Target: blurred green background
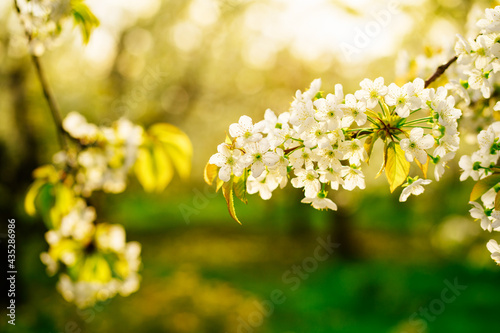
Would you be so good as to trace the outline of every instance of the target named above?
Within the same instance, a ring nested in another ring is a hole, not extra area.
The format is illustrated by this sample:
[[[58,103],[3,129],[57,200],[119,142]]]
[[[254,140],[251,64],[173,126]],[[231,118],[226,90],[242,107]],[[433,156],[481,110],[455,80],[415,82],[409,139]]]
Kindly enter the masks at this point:
[[[231,124],[244,114],[260,121],[267,107],[277,112],[286,112],[297,89],[305,89],[317,76],[323,78],[323,90],[331,92],[335,83],[342,83],[346,92],[354,92],[363,78],[385,77],[387,83],[419,76],[426,77],[451,55],[456,33],[466,32],[468,12],[481,13],[492,1],[354,1],[332,0],[296,1],[193,0],[187,1],[148,0],[106,1],[86,1],[102,22],[85,48],[76,30],[69,27],[42,60],[55,94],[64,114],[75,109],[97,124],[106,125],[123,116],[147,127],[156,122],[169,122],[184,130],[194,145],[193,170],[190,182],[174,181],[163,194],[145,194],[135,180],[131,180],[125,193],[114,195],[94,194],[93,199],[100,220],[124,224],[128,240],[141,241],[143,263],[141,289],[127,298],[118,297],[82,312],[64,301],[55,289],[56,277],[48,277],[38,255],[47,248],[42,221],[25,215],[22,202],[34,168],[49,161],[58,148],[55,130],[26,51],[26,45],[9,1],[0,3],[0,197],[2,232],[6,230],[7,218],[17,219],[17,308],[16,327],[9,327],[2,305],[0,330],[11,332],[317,332],[466,332],[488,330],[497,326],[499,269],[491,260],[485,245],[489,237],[468,214],[468,196],[473,183],[460,183],[457,163],[453,163],[441,182],[430,185],[424,194],[399,204],[398,193],[390,194],[384,177],[374,179],[381,157],[373,159],[367,173],[367,190],[335,193],[333,199],[339,206],[339,212],[320,212],[300,203],[301,192],[290,188],[276,191],[268,203],[252,196],[248,205],[236,204],[242,227],[230,218],[223,198],[202,182],[203,167]],[[320,237],[341,244],[331,256],[301,278],[297,289],[286,277],[299,276],[288,272],[313,256]],[[452,302],[443,303],[443,291],[456,280],[467,287]],[[354,44],[357,35],[375,21],[381,29],[362,46]],[[268,314],[259,304],[267,303],[278,288],[286,298]],[[344,51],[346,42],[359,50],[348,56]],[[395,3],[398,11],[389,11]]]

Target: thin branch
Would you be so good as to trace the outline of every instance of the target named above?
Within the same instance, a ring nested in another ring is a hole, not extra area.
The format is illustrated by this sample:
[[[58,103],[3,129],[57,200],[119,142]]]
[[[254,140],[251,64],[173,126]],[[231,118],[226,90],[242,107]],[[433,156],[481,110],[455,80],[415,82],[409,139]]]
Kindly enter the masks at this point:
[[[66,150],[68,146],[66,139],[65,134],[67,134],[62,125],[62,120],[60,111],[58,107],[55,99],[49,87],[49,85],[41,65],[39,57],[32,54],[31,58],[35,67],[37,75],[43,91],[44,96],[48,104],[50,111],[55,124],[58,135],[58,139],[62,149]],[[21,11],[19,6],[17,0],[14,0],[14,5],[17,12],[21,19]],[[29,42],[31,42],[32,38],[31,34],[25,29],[24,30]]]
[[[455,56],[446,63],[442,65],[439,66],[436,70],[434,74],[425,81],[425,88],[426,88],[432,83],[438,79],[448,68],[452,64],[459,58],[456,56]]]
[[[33,55],[32,56],[32,60],[36,69],[37,75],[39,79],[45,98],[47,102],[53,118],[58,134],[59,141],[63,149],[67,149],[67,144],[65,135],[66,131],[64,129],[62,125],[62,119],[60,113],[59,108],[52,93],[50,89],[43,70],[38,57]]]

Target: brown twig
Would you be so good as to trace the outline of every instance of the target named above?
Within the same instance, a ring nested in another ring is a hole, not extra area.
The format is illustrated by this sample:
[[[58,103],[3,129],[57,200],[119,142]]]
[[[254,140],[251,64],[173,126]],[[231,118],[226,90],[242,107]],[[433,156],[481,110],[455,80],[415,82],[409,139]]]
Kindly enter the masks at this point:
[[[446,63],[442,65],[439,66],[431,77],[428,78],[425,82],[425,88],[426,88],[432,83],[436,80],[447,70],[449,66],[455,62],[458,58],[459,57],[455,56]]]

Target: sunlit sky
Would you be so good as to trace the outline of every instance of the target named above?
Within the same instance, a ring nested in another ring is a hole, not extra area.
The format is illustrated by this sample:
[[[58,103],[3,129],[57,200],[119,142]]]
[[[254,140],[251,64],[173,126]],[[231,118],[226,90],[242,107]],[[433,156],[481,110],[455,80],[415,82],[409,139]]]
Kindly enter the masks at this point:
[[[244,48],[240,52],[250,66],[266,68],[272,63],[276,52],[288,46],[296,57],[309,61],[313,61],[327,54],[340,56],[345,62],[354,63],[362,60],[371,59],[392,53],[397,42],[411,27],[413,21],[405,13],[393,9],[405,3],[416,5],[424,0],[411,1],[385,0],[378,1],[360,0],[343,1],[339,0],[270,0],[251,4],[242,18],[248,33],[241,37],[245,39]],[[122,30],[136,24],[139,19],[153,16],[161,8],[162,0],[86,0],[101,22],[101,26],[96,30],[84,54],[91,61],[106,67],[114,60],[117,37]],[[204,28],[215,23],[219,15],[218,0],[194,0],[187,14],[179,16],[179,21],[173,30],[171,39],[178,48],[187,52],[198,47]],[[343,9],[347,5],[352,11]],[[9,8],[4,5],[3,10]]]

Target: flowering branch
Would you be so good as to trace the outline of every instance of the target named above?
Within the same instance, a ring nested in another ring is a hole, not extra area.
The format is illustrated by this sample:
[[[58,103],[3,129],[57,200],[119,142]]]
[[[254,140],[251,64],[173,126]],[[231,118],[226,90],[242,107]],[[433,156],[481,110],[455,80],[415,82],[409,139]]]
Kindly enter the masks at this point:
[[[399,186],[404,187],[399,201],[406,201],[410,194],[419,195],[432,180],[426,179],[429,162],[435,164],[434,176],[437,181],[443,174],[447,162],[453,158],[459,145],[458,120],[462,114],[455,106],[455,101],[444,87],[433,89],[424,88],[424,80],[418,78],[401,86],[392,83],[386,86],[383,77],[374,80],[364,79],[360,84],[361,89],[345,95],[341,84],[335,85],[335,91],[327,94],[321,91],[321,79],[314,80],[307,92],[297,91],[289,111],[277,115],[271,110],[266,110],[263,120],[255,123],[249,116],[241,116],[238,122],[229,126],[229,137],[217,147],[218,153],[212,155],[205,169],[205,181],[222,189],[231,216],[239,222],[235,212],[233,195],[246,203],[246,193],[251,194],[259,193],[263,200],[270,199],[274,190],[285,187],[289,181],[293,187],[303,189],[305,197],[300,202],[311,204],[314,208],[337,210],[337,205],[328,197],[328,189],[335,191],[341,187],[348,191],[365,188],[365,179],[362,169],[364,163],[368,163],[376,141],[380,140],[384,143],[383,162],[380,170],[385,172],[392,193]],[[422,171],[424,178],[409,177],[410,167],[413,160]],[[415,119],[414,115],[418,112],[425,117]]]
[[[120,224],[111,224],[97,220],[95,208],[89,205],[89,197],[96,191],[119,193],[125,191],[128,175],[133,171],[146,192],[161,192],[170,182],[176,171],[181,178],[185,179],[190,175],[192,148],[189,138],[174,125],[157,123],[146,130],[121,117],[109,127],[99,126],[87,122],[85,117],[76,112],[70,112],[63,120],[54,96],[51,91],[40,60],[45,48],[45,43],[60,33],[63,21],[72,15],[76,24],[80,25],[84,41],[88,41],[92,29],[99,24],[98,20],[82,0],[65,2],[32,0],[14,0],[15,8],[24,27],[32,60],[55,124],[62,150],[53,156],[53,164],[38,167],[33,173],[35,179],[25,196],[25,210],[30,215],[40,214],[47,227],[45,238],[49,246],[46,252],[41,253],[40,259],[46,266],[49,275],[59,274],[58,289],[67,302],[73,302],[82,309],[119,294],[125,297],[139,289],[140,254],[141,246],[136,242],[127,242],[125,230]]]

